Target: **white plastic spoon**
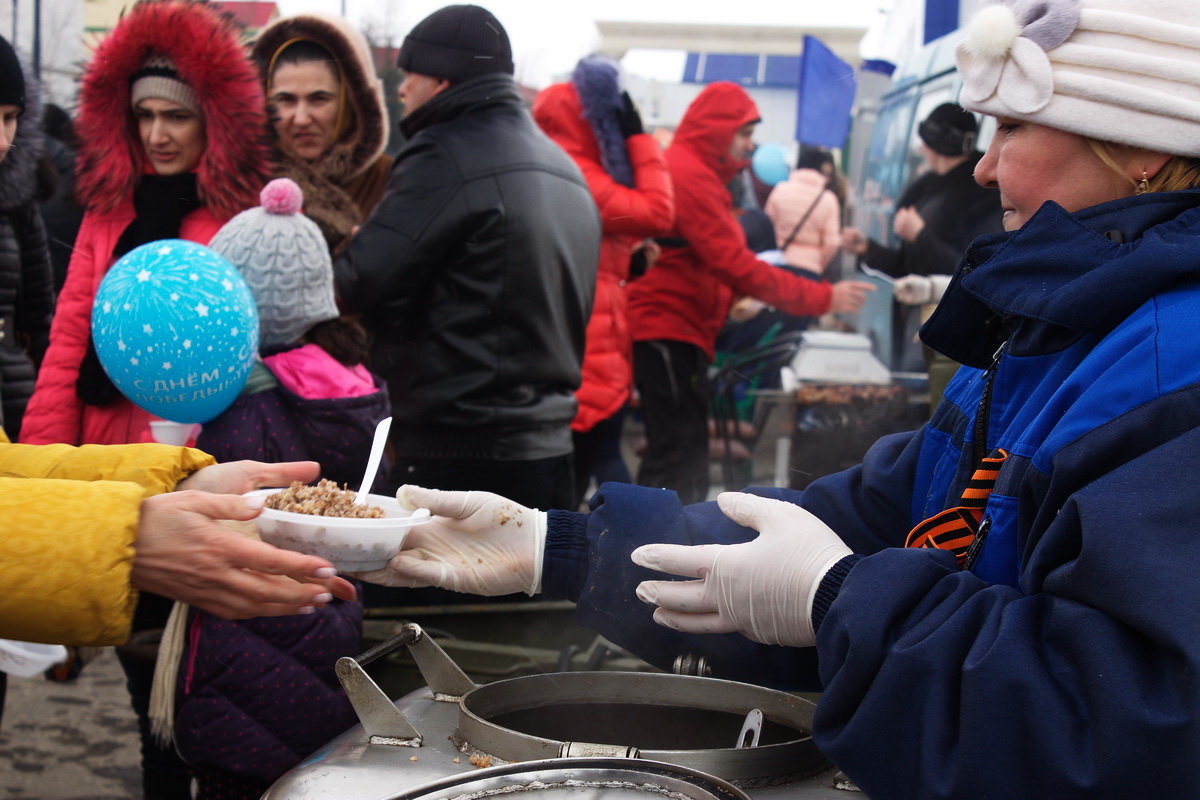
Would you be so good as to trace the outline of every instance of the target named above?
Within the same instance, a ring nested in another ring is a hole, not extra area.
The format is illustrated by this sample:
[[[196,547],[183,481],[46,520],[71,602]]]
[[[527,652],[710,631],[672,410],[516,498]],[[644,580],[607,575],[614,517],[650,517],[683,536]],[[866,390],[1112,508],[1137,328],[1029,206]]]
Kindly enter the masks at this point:
[[[355,504],[364,504],[366,497],[374,481],[382,456],[392,421],[390,416],[381,420],[376,427],[366,468],[361,485],[355,497]]]

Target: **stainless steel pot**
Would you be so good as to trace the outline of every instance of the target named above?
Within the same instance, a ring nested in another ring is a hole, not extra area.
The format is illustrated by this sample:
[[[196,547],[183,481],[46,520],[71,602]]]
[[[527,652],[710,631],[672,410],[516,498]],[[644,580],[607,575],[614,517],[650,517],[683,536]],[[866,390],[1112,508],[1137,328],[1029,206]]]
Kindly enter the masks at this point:
[[[478,686],[417,625],[406,625],[400,635],[355,658],[340,659],[336,671],[363,725],[339,737],[275,784],[262,800],[340,797],[355,800],[386,800],[421,796],[413,793],[463,772],[513,762],[577,761],[579,757],[638,759],[710,776],[741,786],[753,800],[843,798],[846,794],[835,790],[832,771],[809,737],[813,708],[809,701],[781,692],[725,680],[669,674],[598,672],[556,673],[515,678]],[[429,686],[393,702],[382,692],[362,667],[405,645]],[[476,797],[470,791],[454,797]]]

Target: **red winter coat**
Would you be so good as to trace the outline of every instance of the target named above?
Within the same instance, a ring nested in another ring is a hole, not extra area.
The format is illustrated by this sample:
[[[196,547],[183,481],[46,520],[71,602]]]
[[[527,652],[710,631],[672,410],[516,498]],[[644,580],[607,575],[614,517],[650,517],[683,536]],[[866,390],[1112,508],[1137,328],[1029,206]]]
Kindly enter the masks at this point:
[[[657,142],[646,133],[628,138],[627,147],[634,174],[634,189],[616,182],[602,167],[599,148],[574,86],[566,82],[548,87],[536,96],[532,110],[537,124],[579,165],[598,208],[602,222],[602,236],[593,311],[587,326],[581,385],[575,395],[579,407],[571,428],[582,433],[616,413],[627,401],[632,383],[631,338],[626,316],[626,290],[631,252],[640,239],[665,233],[670,229],[674,215],[673,190],[665,161]]]
[[[712,358],[715,340],[735,298],[746,295],[758,298],[787,313],[799,316],[818,316],[829,311],[831,286],[800,277],[756,258],[746,245],[744,234],[732,213],[732,198],[726,186],[745,162],[733,160],[728,153],[736,130],[761,118],[753,101],[741,87],[729,82],[716,82],[705,88],[688,108],[665,155],[678,201],[674,236],[687,241],[686,246],[667,249],[645,276],[630,286],[628,314],[634,341],[669,340],[685,342],[701,348]]]
[[[172,59],[181,77],[193,88],[205,122],[206,147],[196,168],[199,195],[205,205],[183,218],[179,237],[206,245],[222,223],[240,211],[258,204],[257,194],[266,180],[267,150],[264,138],[267,120],[259,75],[245,52],[231,23],[208,5],[188,2],[147,2],[135,4],[97,48],[82,81],[77,129],[79,143],[77,189],[86,209],[50,332],[50,342],[21,431],[22,443],[115,444],[149,440],[149,414],[121,398],[104,407],[84,406],[75,394],[78,371],[87,347],[95,291],[112,262],[111,254],[118,237],[134,217],[133,193],[142,175],[149,170],[131,113],[130,79],[150,53],[165,53]]]
[[[102,407],[85,405],[75,394],[80,365],[87,350],[93,302],[98,287],[112,262],[111,254],[119,236],[134,218],[133,203],[127,202],[110,212],[87,212],[76,238],[65,284],[58,300],[50,334],[50,343],[21,430],[21,442],[31,444],[120,444],[151,441],[149,421],[156,418],[122,397]],[[225,221],[201,207],[184,217],[180,237],[206,245]]]

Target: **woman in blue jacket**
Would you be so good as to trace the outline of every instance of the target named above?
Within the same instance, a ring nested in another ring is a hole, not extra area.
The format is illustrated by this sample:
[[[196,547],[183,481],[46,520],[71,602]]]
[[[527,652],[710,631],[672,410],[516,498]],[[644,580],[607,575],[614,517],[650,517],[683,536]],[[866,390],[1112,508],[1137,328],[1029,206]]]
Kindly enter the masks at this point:
[[[977,181],[1000,188],[1006,232],[974,241],[922,336],[928,345],[964,364],[927,427],[879,440],[859,467],[815,482],[802,493],[723,494],[715,504],[682,507],[670,492],[608,484],[586,514],[525,510],[492,495],[402,489],[401,496],[445,516],[413,533],[380,580],[498,594],[520,588],[578,600],[580,621],[663,667],[681,652],[708,655],[717,675],[782,685],[803,685],[816,653],[823,691],[813,726],[817,743],[872,799],[1200,797],[1200,617],[1193,612],[1200,550],[1190,478],[1200,467],[1200,190],[1200,6],[1192,0],[1007,0],[986,7],[969,27],[958,53],[963,106],[997,116],[998,131],[976,172]],[[663,581],[661,571],[692,580]]]

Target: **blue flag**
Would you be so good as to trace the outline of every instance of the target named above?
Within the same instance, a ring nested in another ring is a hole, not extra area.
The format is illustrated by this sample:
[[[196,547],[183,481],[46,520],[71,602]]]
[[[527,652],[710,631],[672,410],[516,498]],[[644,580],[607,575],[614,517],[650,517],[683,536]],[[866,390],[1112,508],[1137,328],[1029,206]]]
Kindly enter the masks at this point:
[[[844,146],[849,130],[857,83],[854,68],[839,58],[816,37],[806,35],[801,59],[797,109],[796,139],[803,144],[835,148]]]

